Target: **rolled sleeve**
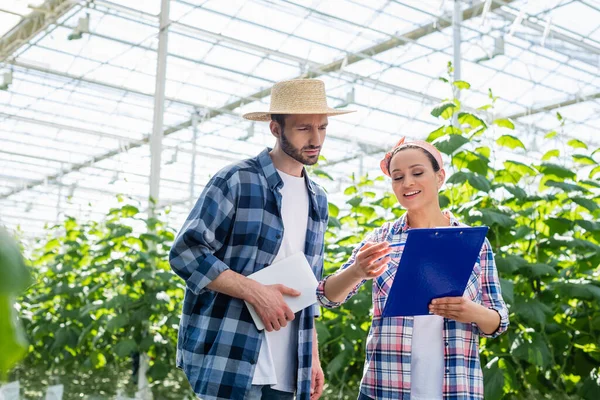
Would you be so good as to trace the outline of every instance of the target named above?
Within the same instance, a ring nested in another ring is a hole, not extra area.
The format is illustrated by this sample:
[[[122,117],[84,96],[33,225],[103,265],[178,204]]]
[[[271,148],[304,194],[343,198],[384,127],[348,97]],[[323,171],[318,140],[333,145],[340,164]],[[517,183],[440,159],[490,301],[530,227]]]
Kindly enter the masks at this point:
[[[480,256],[482,287],[482,305],[497,312],[500,317],[500,323],[498,328],[493,334],[486,334],[480,331],[481,336],[489,338],[494,338],[505,332],[509,326],[509,321],[508,310],[502,296],[500,283],[491,246],[488,240],[486,239],[481,252]]]
[[[200,294],[207,286],[229,267],[213,254],[222,248],[229,234],[235,212],[234,202],[226,181],[215,177],[206,187],[181,230],[174,243],[169,255],[171,269],[186,282],[186,286],[196,295]]]
[[[320,281],[316,291],[319,304],[326,308],[332,309],[340,306],[346,302],[355,295],[367,280],[363,280],[352,289],[343,301],[339,302],[335,302],[328,299],[325,295],[324,289],[328,279],[340,273],[353,264],[360,249],[368,242],[381,242],[384,238],[379,237],[381,228],[374,231],[370,234],[358,245],[354,249],[348,261],[339,268],[339,270]]]

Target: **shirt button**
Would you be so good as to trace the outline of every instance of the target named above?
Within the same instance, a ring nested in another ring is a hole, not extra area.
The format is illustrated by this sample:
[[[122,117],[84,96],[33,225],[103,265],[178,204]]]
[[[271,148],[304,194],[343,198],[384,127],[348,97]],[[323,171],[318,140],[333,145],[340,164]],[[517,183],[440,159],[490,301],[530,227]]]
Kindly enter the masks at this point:
[[[277,234],[276,237],[276,239],[281,239],[281,235],[279,234]]]
[[[450,371],[447,367],[445,370],[446,373],[449,373]]]
[[[447,342],[445,342],[445,346],[449,346],[449,343]]]

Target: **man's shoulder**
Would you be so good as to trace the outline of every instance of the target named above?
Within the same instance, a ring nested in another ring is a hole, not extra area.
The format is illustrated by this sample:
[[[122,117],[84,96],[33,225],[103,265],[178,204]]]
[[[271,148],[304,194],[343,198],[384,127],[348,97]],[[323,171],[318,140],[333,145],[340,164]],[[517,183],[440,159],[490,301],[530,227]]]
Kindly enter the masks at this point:
[[[219,170],[211,179],[210,184],[222,185],[224,184],[230,187],[234,187],[240,184],[254,182],[258,182],[255,177],[261,174],[261,169],[258,161],[256,157],[245,159],[230,164]]]

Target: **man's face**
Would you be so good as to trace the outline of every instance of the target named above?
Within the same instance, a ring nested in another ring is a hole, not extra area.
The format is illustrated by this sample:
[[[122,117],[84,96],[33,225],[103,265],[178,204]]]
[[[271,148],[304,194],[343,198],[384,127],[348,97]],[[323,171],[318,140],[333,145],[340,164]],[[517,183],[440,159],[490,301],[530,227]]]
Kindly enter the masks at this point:
[[[280,129],[280,144],[281,148],[288,156],[305,165],[312,165],[317,162],[326,134],[326,128],[328,124],[328,119],[326,115],[314,115],[290,115],[285,118],[285,127],[282,133]]]

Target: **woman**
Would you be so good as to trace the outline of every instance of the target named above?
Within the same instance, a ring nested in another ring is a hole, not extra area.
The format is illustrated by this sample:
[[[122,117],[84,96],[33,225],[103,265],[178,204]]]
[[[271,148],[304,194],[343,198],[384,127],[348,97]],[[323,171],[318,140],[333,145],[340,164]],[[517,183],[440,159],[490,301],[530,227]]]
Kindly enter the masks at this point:
[[[483,379],[479,356],[479,336],[496,337],[505,331],[509,325],[507,309],[502,297],[498,276],[489,240],[485,240],[463,296],[434,299],[429,307],[431,315],[410,317],[380,318],[401,256],[408,229],[456,226],[464,226],[449,212],[440,210],[438,192],[445,180],[442,157],[434,145],[421,141],[406,142],[403,137],[393,150],[387,154],[381,162],[382,172],[392,178],[392,187],[399,203],[408,211],[394,223],[386,223],[357,246],[349,260],[335,273],[319,283],[317,294],[320,303],[326,308],[334,308],[349,300],[368,279],[373,279],[373,320],[367,340],[366,359],[359,399],[405,399],[416,400],[461,399],[483,399]],[[400,247],[394,247],[394,259],[390,257],[390,243],[399,243]],[[436,249],[423,249],[430,252]]]

